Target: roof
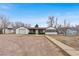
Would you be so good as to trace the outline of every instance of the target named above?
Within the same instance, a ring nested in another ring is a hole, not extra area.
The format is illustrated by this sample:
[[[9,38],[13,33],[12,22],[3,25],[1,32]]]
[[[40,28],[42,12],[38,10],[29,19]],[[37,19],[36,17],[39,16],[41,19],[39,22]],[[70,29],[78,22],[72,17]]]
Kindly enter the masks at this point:
[[[7,27],[8,29],[12,29],[14,27],[12,25],[8,25]]]
[[[27,29],[40,29],[44,30],[48,27],[31,27],[29,28]]]
[[[68,28],[67,30],[77,31],[77,29],[75,28]]]
[[[46,30],[55,30],[57,29],[53,27],[50,27],[46,28]]]
[[[18,27],[20,28],[16,28],[19,29],[29,29],[25,27]]]
[[[46,32],[57,32],[56,28],[52,27],[48,27],[46,30]]]

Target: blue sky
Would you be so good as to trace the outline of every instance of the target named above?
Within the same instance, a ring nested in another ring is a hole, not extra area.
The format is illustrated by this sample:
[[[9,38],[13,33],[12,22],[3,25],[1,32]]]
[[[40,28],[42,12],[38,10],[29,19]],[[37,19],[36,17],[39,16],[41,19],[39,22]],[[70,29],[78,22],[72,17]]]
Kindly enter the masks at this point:
[[[4,3],[0,4],[0,14],[7,15],[5,16],[9,17],[9,20],[13,22],[20,21],[28,24],[32,24],[33,27],[35,24],[39,24],[41,26],[47,26],[48,15],[49,16],[55,16],[55,19],[57,17],[58,18],[58,22],[59,24],[63,24],[63,21],[66,20],[67,20],[67,23],[70,23],[72,25],[79,24],[79,4],[75,3],[75,4],[70,3],[72,4],[67,3],[63,4],[65,3],[16,3],[18,4],[12,3],[5,3],[3,4]]]

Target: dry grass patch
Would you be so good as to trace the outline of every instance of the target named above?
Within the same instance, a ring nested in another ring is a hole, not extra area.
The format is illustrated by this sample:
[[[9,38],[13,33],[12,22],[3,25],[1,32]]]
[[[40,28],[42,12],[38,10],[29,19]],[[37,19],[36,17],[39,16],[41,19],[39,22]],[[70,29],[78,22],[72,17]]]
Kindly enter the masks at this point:
[[[69,36],[57,35],[50,35],[51,37],[56,39],[64,43],[65,44],[70,46],[76,49],[77,50],[79,50],[79,36]]]

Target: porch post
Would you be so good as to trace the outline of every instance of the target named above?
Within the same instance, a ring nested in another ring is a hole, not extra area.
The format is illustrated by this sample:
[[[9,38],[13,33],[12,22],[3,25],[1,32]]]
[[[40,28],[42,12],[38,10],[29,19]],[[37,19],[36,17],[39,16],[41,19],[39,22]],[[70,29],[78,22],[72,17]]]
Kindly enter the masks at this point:
[[[38,34],[38,30],[35,30],[36,34],[35,32],[36,36]]]

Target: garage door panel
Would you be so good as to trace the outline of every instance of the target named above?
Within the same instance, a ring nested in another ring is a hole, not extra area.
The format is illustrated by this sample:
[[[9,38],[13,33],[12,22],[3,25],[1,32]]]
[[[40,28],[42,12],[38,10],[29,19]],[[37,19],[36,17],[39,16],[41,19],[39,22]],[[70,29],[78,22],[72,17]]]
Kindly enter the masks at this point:
[[[26,34],[26,30],[24,29],[20,29],[19,32],[19,34]]]

